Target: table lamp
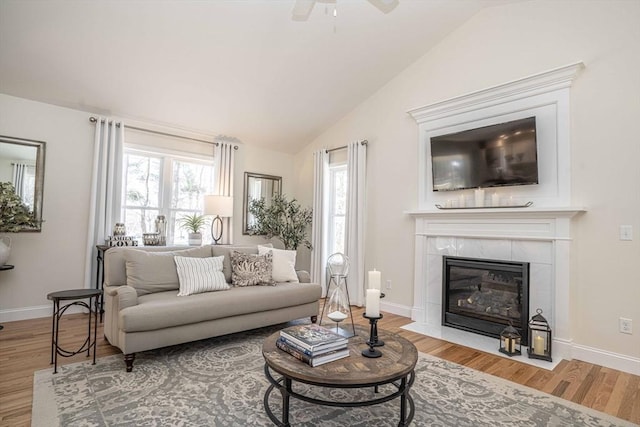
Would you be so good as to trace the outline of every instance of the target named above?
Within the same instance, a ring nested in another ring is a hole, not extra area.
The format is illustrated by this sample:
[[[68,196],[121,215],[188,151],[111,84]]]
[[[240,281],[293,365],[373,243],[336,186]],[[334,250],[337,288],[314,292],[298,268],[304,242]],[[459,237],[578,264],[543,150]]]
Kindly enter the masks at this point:
[[[233,197],[228,196],[210,195],[205,195],[204,200],[204,215],[215,215],[215,217],[211,223],[211,234],[215,245],[218,244],[223,234],[223,223],[222,218],[233,216]],[[215,223],[219,223],[217,235],[215,232]]]

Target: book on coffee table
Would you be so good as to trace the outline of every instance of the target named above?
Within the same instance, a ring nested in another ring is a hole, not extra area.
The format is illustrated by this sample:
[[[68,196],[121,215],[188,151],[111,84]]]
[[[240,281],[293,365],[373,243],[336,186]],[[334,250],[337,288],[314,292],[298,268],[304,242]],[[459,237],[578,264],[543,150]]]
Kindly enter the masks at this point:
[[[348,343],[347,339],[326,328],[313,324],[309,325],[304,325],[288,327],[280,331],[280,335],[291,342],[300,346],[304,349],[314,352],[329,348],[334,348],[342,346],[346,347]]]
[[[314,367],[347,357],[349,356],[349,349],[345,346],[335,350],[331,350],[315,356],[311,356],[291,346],[283,339],[278,339],[276,342],[276,347],[285,352],[305,363],[312,367]]]

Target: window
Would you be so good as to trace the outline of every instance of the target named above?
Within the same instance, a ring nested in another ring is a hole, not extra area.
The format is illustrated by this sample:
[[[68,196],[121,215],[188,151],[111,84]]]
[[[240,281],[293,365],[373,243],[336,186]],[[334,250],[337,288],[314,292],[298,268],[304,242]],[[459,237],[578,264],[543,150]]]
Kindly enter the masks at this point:
[[[123,171],[123,201],[122,216],[126,226],[127,234],[141,239],[143,233],[156,232],[155,220],[158,215],[165,215],[167,219],[167,244],[179,245],[188,243],[187,231],[180,227],[179,220],[185,215],[202,212],[203,195],[213,193],[213,160],[202,157],[185,157],[172,153],[149,151],[125,147]],[[210,242],[211,236],[203,229],[203,241]]]
[[[347,168],[346,164],[329,165],[328,224],[327,237],[328,251],[328,255],[338,252],[345,253],[345,226],[347,183],[348,179],[347,174]]]

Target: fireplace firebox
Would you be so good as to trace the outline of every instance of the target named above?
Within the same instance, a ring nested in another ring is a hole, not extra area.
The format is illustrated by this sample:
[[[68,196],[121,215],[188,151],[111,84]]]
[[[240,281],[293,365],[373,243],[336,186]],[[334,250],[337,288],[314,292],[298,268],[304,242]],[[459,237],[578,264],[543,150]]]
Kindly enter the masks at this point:
[[[516,328],[522,337],[522,345],[528,346],[527,327],[529,316],[529,263],[444,256],[443,261],[443,292],[442,321],[443,325],[498,338],[502,330],[510,323]]]

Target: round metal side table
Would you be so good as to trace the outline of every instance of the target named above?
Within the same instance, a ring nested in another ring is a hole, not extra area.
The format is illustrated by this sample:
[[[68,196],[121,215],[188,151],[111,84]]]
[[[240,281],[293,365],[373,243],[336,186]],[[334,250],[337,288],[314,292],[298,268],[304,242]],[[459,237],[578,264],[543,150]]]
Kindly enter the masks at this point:
[[[100,298],[103,292],[101,289],[73,289],[62,291],[52,292],[47,295],[47,299],[54,301],[53,302],[52,331],[51,352],[51,364],[54,364],[54,374],[57,373],[57,356],[69,357],[86,351],[89,358],[91,349],[93,349],[93,364],[95,364],[96,356],[98,315]],[[89,310],[87,337],[78,350],[74,351],[64,350],[59,343],[59,323],[62,316],[70,306],[78,306],[83,307]],[[93,340],[92,337],[92,313],[94,318],[93,325]],[[71,301],[61,306],[60,301]],[[86,298],[90,301],[85,302]]]

